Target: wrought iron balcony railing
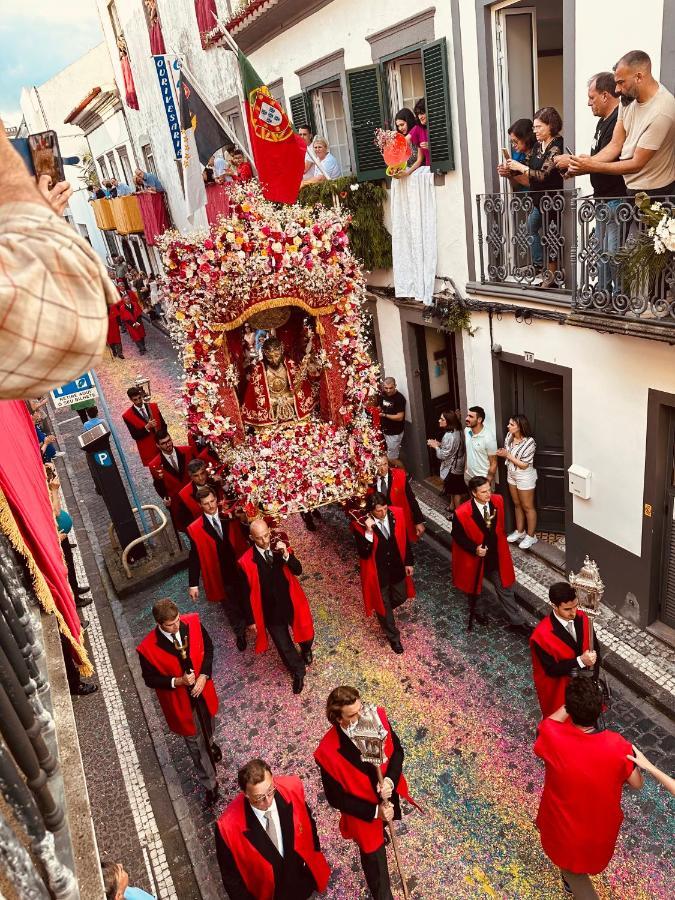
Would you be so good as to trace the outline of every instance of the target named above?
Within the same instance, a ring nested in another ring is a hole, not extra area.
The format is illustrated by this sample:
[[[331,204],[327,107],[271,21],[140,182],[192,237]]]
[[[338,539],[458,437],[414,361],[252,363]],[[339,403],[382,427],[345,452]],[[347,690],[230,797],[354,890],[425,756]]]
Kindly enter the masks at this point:
[[[544,287],[570,297],[575,311],[620,319],[675,326],[675,263],[671,254],[661,272],[654,276],[645,271],[642,277],[627,277],[621,263],[650,227],[633,197],[611,198],[580,197],[570,191],[541,194],[524,191],[477,196],[478,230],[481,283],[505,286],[537,287],[546,279]],[[673,198],[652,198],[660,201],[665,212],[675,209]]]

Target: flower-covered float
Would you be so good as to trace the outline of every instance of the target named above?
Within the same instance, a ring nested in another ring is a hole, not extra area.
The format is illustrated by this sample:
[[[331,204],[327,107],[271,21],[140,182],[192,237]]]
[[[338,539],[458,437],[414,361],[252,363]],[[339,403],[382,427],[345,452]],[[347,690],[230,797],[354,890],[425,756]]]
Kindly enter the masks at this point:
[[[163,237],[167,297],[173,336],[182,356],[188,431],[200,435],[225,464],[227,486],[250,506],[276,518],[364,494],[381,442],[379,430],[374,424],[372,407],[377,390],[377,370],[368,353],[363,318],[365,286],[360,267],[348,249],[347,218],[332,209],[279,206],[267,202],[249,185],[233,196],[229,213],[207,232],[186,237],[171,231]]]

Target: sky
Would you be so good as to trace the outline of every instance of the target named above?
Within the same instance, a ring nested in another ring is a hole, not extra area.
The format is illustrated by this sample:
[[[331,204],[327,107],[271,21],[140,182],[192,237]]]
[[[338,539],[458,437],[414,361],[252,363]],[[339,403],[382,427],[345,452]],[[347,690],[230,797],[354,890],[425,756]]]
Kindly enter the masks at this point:
[[[2,62],[2,75],[0,79],[0,116],[6,126],[19,124],[21,119],[20,106],[20,93],[23,86],[40,85],[77,59],[84,53],[99,44],[103,39],[95,0],[0,0],[0,58]]]

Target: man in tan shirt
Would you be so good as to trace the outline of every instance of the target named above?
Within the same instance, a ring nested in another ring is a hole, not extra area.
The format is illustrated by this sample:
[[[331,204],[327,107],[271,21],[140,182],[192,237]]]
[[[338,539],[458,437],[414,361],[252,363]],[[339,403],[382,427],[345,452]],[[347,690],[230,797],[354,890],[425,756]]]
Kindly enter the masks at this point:
[[[98,362],[105,345],[108,321],[106,302],[112,303],[119,299],[102,262],[90,246],[61,216],[72,191],[66,181],[50,187],[48,176],[43,176],[39,188],[5,135],[4,125],[0,120],[0,399],[36,396],[79,376]]]
[[[650,57],[642,51],[631,51],[619,60],[614,69],[616,92],[621,95],[618,117],[610,143],[593,157],[582,155],[570,157],[569,174],[602,173],[623,176],[628,194],[632,195],[640,191],[655,197],[675,194],[675,97],[652,76]]]

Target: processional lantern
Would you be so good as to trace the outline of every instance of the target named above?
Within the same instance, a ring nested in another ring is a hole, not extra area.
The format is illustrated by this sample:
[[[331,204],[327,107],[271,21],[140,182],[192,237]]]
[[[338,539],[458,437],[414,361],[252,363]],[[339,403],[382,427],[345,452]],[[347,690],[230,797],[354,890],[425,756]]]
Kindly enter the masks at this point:
[[[150,381],[143,376],[140,372],[136,377],[135,382],[135,386],[142,390],[144,402],[149,402],[151,398]]]
[[[584,564],[577,575],[570,571],[569,582],[574,589],[580,607],[590,614],[596,616],[604,594],[605,586],[600,576],[597,564],[586,555]]]

